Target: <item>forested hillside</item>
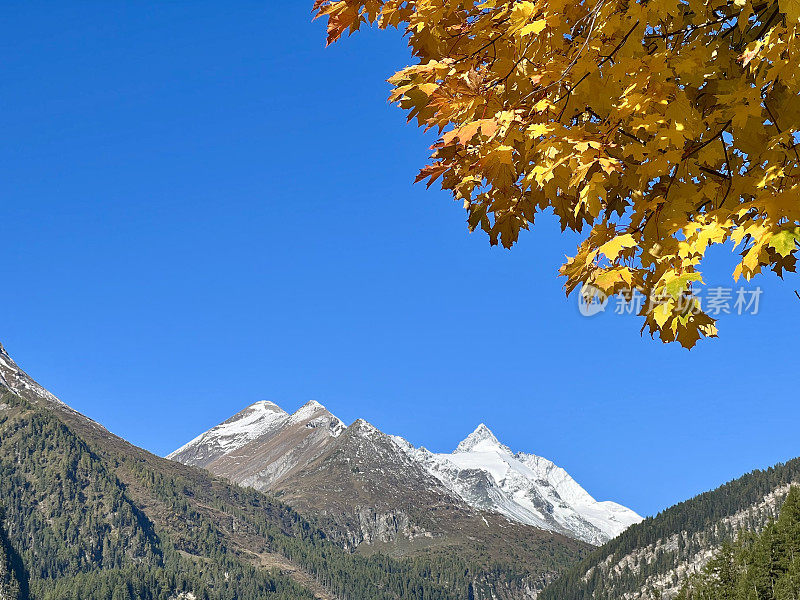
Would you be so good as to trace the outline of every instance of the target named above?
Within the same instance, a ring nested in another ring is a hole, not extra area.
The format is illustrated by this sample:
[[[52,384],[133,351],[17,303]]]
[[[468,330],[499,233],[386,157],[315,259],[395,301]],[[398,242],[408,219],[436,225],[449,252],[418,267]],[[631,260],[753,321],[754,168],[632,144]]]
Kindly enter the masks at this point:
[[[254,600],[265,597],[278,600],[314,597],[286,577],[257,570],[230,550],[213,523],[187,504],[175,507],[168,527],[157,527],[132,499],[125,484],[112,472],[121,462],[107,463],[55,416],[36,409],[25,400],[6,393],[0,412],[0,495],[5,503],[7,542],[20,557],[25,573],[25,586],[31,599],[56,600],[68,599],[166,600],[181,592],[193,592],[198,598],[235,597]],[[166,497],[171,493],[168,484],[160,494]]]
[[[686,583],[679,596],[679,600],[794,600],[800,597],[800,488],[793,485],[781,510],[779,518],[768,525],[761,534],[743,532],[734,543],[726,542],[720,551],[706,566],[701,573],[694,576]]]
[[[165,600],[193,595],[198,599],[275,600],[412,600],[524,599],[580,557],[583,546],[578,542],[566,545],[550,534],[525,545],[509,538],[506,551],[489,553],[477,548],[452,548],[435,546],[413,558],[401,559],[379,554],[368,556],[344,551],[313,524],[283,504],[259,492],[231,485],[207,472],[162,459],[129,444],[63,404],[37,386],[2,355],[0,387],[8,391],[0,396],[0,497],[5,505],[4,566],[14,555],[23,580],[14,584],[13,570],[3,567],[4,594],[18,594],[22,600]]]
[[[741,530],[757,532],[763,529],[770,520],[776,517],[792,483],[800,483],[800,458],[762,471],[755,471],[716,489],[681,503],[628,529],[615,539],[593,552],[547,588],[540,600],[635,600],[662,596],[666,598],[674,597],[687,577],[704,565],[723,544],[735,540]]]

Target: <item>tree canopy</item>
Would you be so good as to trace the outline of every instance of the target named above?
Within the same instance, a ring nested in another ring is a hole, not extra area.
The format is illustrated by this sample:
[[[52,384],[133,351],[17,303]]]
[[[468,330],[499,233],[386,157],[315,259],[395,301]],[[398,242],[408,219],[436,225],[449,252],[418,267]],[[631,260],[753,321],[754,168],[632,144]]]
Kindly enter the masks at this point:
[[[440,133],[429,164],[421,170],[416,180],[440,184],[465,206],[470,230],[485,230],[491,242],[510,248],[541,212],[552,210],[564,230],[582,231],[582,243],[560,269],[568,293],[625,295],[635,288],[648,299],[639,311],[650,334],[691,347],[702,337],[716,336],[715,320],[693,292],[704,285],[701,268],[709,247],[730,242],[741,253],[732,276],[749,280],[765,270],[794,272],[800,231],[800,156],[797,145],[800,128],[800,44],[798,40],[799,0],[316,0],[315,15],[327,18],[329,44],[367,24],[404,29],[417,62],[392,76],[390,100],[408,111],[408,119]]]

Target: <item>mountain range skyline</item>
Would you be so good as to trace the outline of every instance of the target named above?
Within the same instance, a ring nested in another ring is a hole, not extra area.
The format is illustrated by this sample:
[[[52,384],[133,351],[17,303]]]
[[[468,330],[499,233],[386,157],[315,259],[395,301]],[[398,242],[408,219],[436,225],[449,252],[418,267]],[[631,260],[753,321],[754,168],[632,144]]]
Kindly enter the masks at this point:
[[[159,437],[158,448],[149,443],[141,445],[160,456],[164,456],[202,429],[222,420],[243,404],[229,397],[191,409],[191,402],[167,406],[153,407],[155,418],[145,413],[115,411],[113,415],[125,415],[123,421],[117,423],[101,405],[87,404],[80,391],[73,391],[69,393],[76,396],[75,405],[81,413],[103,423],[113,432],[126,438],[137,438],[136,432],[144,429],[157,431],[168,423],[166,436]],[[528,442],[529,435],[520,436],[518,427],[509,427],[508,417],[497,416],[493,419],[488,411],[488,417],[475,420],[467,429],[473,428],[475,422],[484,421],[504,439],[509,439],[512,446],[533,451],[545,456],[554,457],[581,481],[589,482],[587,487],[593,490],[600,489],[599,497],[615,498],[642,516],[654,516],[667,507],[669,502],[678,502],[681,497],[661,496],[640,486],[609,485],[619,473],[613,469],[585,468],[592,465],[591,461],[577,460],[574,454],[559,452],[544,452]],[[663,481],[665,486],[685,487],[693,481],[693,486],[686,496],[699,493],[735,478],[739,473],[736,464],[731,467],[730,473],[714,476],[714,472],[719,470],[719,461],[714,462],[709,458],[704,473],[693,475],[693,469],[704,463],[680,463],[688,477]],[[425,429],[430,435],[407,434],[404,428],[402,432],[414,445],[428,448],[437,453],[448,453],[463,439],[465,428],[445,438],[442,432],[453,428],[449,419],[445,428],[430,421]],[[748,470],[768,468],[775,462],[790,460],[793,456],[790,452],[773,458],[755,459],[751,456],[741,464]],[[353,414],[353,406],[339,399],[333,411],[350,415],[349,422],[362,418]],[[376,415],[382,415],[381,422],[399,415],[398,423],[409,423],[401,411],[389,414],[385,407],[377,406]],[[279,402],[288,408],[296,410],[311,401],[301,400],[293,402]],[[196,423],[194,432],[179,434],[191,422]],[[714,404],[696,407],[702,412],[713,412]],[[391,425],[382,427],[391,432],[400,431],[400,427]],[[81,378],[85,385],[92,386],[92,378]],[[366,410],[367,420],[375,422],[370,410]],[[624,469],[630,469],[631,462],[619,463]],[[536,431],[544,435],[543,440],[551,437],[547,431]],[[174,414],[169,418],[161,417],[160,408],[166,409],[164,416]],[[49,389],[59,389],[46,379]],[[123,399],[127,392],[124,388],[118,391]],[[572,446],[581,455],[581,445]],[[454,421],[463,415],[453,412]],[[638,459],[636,455],[628,455],[632,462]],[[257,400],[261,402],[277,403],[270,400]],[[619,459],[628,458],[623,453]],[[332,405],[325,399],[325,406]]]
[[[399,435],[384,433],[361,417],[348,426],[317,401],[311,400],[290,414],[272,401],[256,402],[178,448],[165,457],[188,465],[201,467],[241,485],[286,495],[301,506],[309,504],[319,510],[319,498],[325,498],[332,481],[344,485],[338,470],[342,463],[356,465],[369,481],[367,485],[392,491],[392,496],[407,497],[402,506],[412,506],[416,498],[427,494],[431,507],[451,501],[464,502],[474,509],[498,514],[518,523],[563,534],[593,545],[600,545],[615,537],[631,525],[642,521],[642,517],[626,507],[609,500],[597,501],[564,470],[546,458],[513,450],[501,443],[484,422],[480,424],[449,453],[434,453],[422,446],[418,448]],[[354,504],[367,504],[380,519],[408,519],[410,523],[387,537],[413,535],[416,517],[403,508],[357,492],[354,497]],[[373,528],[362,524],[350,536],[369,538],[376,534]],[[344,507],[345,521],[359,520],[351,507]],[[399,468],[405,473],[386,479],[386,474]],[[363,484],[353,480],[350,484],[355,491]],[[307,481],[319,478],[319,484],[309,486]],[[365,450],[370,459],[359,456]],[[362,439],[353,444],[353,436]]]
[[[104,577],[114,578],[114,597],[131,598],[131,583],[148,599],[214,597],[224,588],[242,591],[241,599],[280,598],[327,600],[348,597],[366,600],[428,597],[444,600],[503,598],[509,600],[532,598],[592,547],[568,533],[515,522],[499,514],[471,506],[450,493],[388,437],[361,419],[347,427],[315,401],[289,415],[273,404],[257,403],[239,412],[202,442],[182,449],[186,464],[162,458],[138,448],[60,400],[25,372],[0,345],[0,463],[4,518],[0,524],[0,598],[29,600],[28,589],[74,589],[81,598]],[[62,543],[80,558],[59,564],[65,550],[53,549]],[[133,572],[122,572],[121,562],[135,564]],[[106,586],[95,590],[105,599],[111,593]],[[66,519],[75,525],[66,529],[60,526]],[[76,546],[76,538],[93,549]],[[16,558],[20,546],[25,559]]]

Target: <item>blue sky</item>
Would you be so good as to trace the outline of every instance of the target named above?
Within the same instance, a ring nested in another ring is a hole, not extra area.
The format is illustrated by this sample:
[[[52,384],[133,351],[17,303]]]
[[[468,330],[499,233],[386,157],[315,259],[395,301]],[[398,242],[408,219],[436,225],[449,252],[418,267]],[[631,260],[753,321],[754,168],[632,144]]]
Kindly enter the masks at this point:
[[[598,499],[614,499],[647,515],[750,470],[799,455],[796,340],[800,304],[793,292],[798,280],[765,277],[759,315],[723,317],[720,337],[690,352],[640,336],[638,319],[607,314],[585,319],[564,295],[556,268],[576,244],[546,215],[512,252],[490,247],[484,235],[468,233],[462,208],[441,191],[411,185],[431,140],[406,122],[403,112],[387,103],[387,77],[411,60],[397,33],[365,32],[325,50],[323,23],[310,21],[310,2],[289,1],[274,2],[62,3],[5,3],[0,9],[0,192],[2,199],[2,341],[23,368],[71,405],[137,444],[163,455],[251,402],[269,398],[290,411],[315,398],[347,422],[360,417],[434,450],[448,451],[483,421],[509,446],[548,457],[564,467]],[[718,252],[707,281],[729,286],[730,253]]]

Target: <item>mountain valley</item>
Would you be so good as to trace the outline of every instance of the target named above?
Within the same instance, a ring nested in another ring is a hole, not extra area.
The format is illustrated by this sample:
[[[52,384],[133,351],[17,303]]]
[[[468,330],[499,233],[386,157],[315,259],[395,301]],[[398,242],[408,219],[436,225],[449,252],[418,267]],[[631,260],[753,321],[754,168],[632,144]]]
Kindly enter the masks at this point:
[[[434,453],[382,432],[361,418],[348,426],[314,401],[289,414],[270,402],[256,403],[177,450],[168,461],[132,445],[66,405],[22,371],[0,345],[0,600],[643,600],[675,598],[683,584],[741,532],[769,530],[793,484],[800,484],[800,459],[749,474],[645,519],[616,503],[596,500],[563,470],[545,458],[510,450],[483,424],[464,439],[452,453]]]

